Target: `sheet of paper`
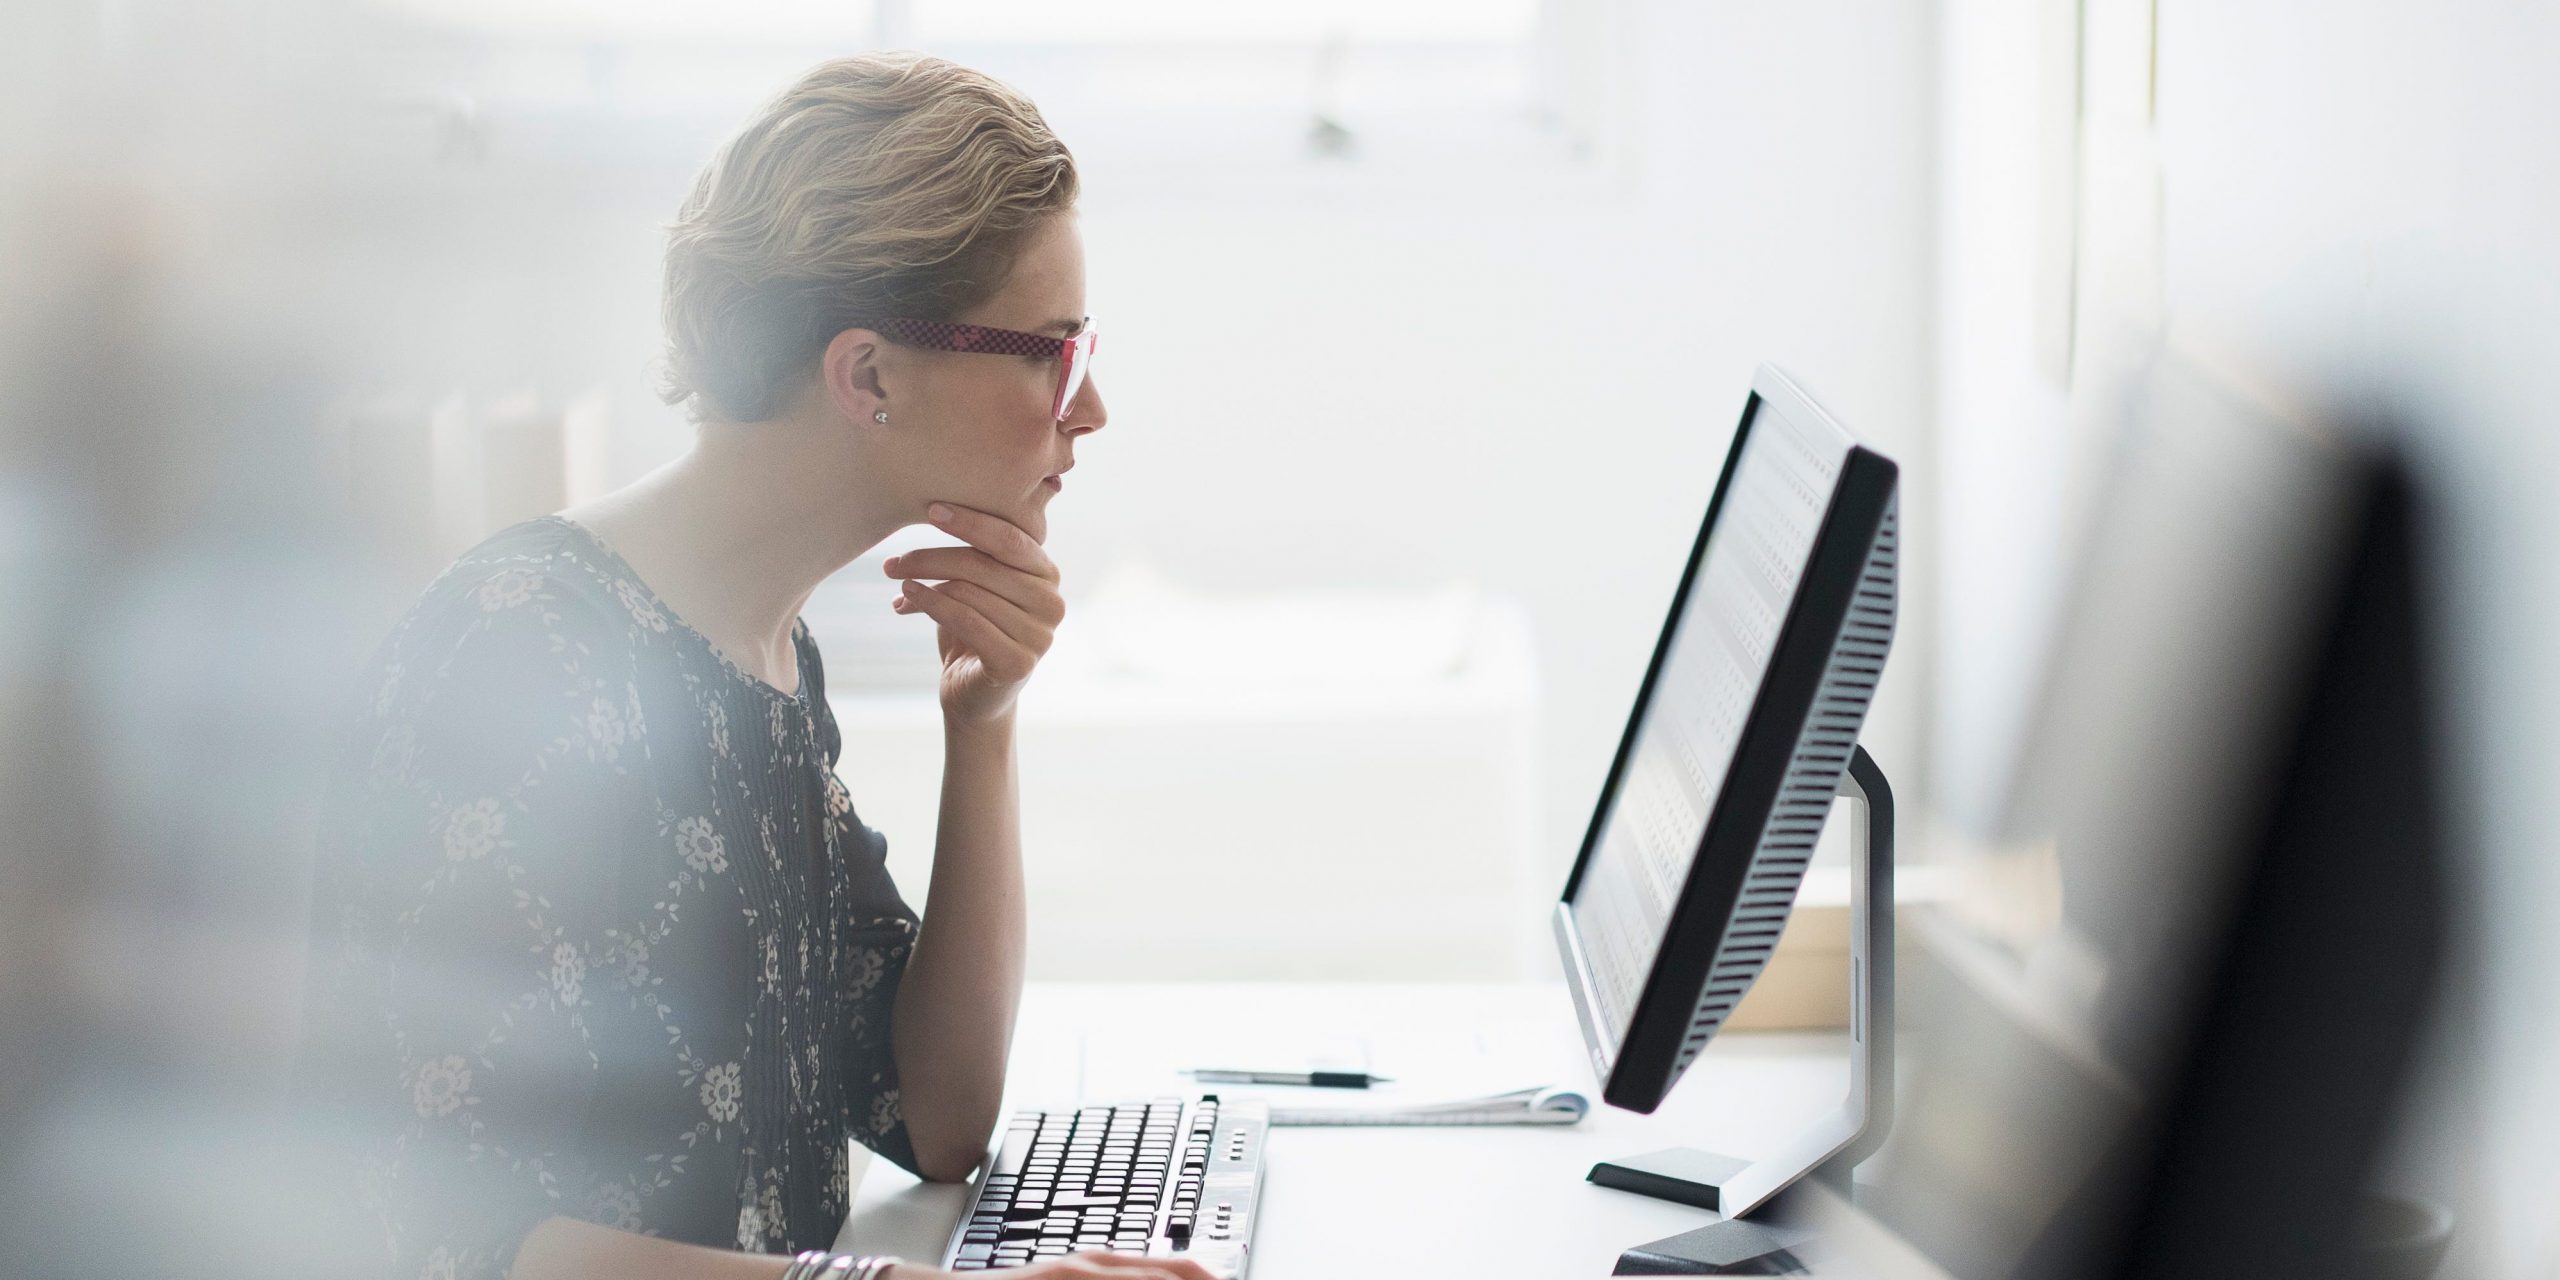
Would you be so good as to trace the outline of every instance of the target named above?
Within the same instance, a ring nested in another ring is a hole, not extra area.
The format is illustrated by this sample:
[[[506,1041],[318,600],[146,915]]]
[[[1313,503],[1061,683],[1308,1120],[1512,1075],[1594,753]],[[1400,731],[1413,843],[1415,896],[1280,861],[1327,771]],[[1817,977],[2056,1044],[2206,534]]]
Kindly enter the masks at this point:
[[[1559,1045],[1550,1027],[1499,1023],[1463,1030],[1404,1030],[1366,1034],[1284,1035],[1251,1026],[1152,1027],[1144,1031],[1086,1032],[1083,1038],[1082,1097],[1091,1102],[1211,1090],[1225,1096],[1262,1097],[1299,1104],[1432,1102],[1552,1084],[1579,1088],[1585,1074],[1568,1046]],[[1179,1073],[1185,1067],[1289,1071],[1358,1070],[1392,1078],[1389,1083],[1362,1090],[1282,1086],[1202,1085]]]

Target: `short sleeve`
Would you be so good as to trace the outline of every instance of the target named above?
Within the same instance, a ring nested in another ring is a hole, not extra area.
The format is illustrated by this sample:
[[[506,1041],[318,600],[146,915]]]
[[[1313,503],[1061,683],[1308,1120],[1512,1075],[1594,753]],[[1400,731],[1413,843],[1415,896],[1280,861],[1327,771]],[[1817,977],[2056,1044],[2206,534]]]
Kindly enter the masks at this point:
[[[903,897],[886,867],[887,837],[863,821],[835,768],[842,746],[839,727],[825,698],[823,670],[814,642],[803,640],[803,679],[813,683],[817,734],[825,762],[826,814],[842,852],[849,893],[851,930],[840,998],[846,1002],[843,1037],[835,1056],[842,1065],[842,1123],[856,1141],[905,1170],[920,1175],[902,1108],[892,1031],[894,1009],[919,925],[919,918]]]
[[[839,1058],[844,1064],[845,1126],[858,1142],[901,1167],[921,1177],[902,1109],[891,1027],[895,1003],[912,949],[916,926],[911,915],[873,918],[857,929],[849,952],[851,1005]]]
[[[614,942],[607,916],[623,854],[656,823],[642,760],[645,739],[628,648],[588,602],[533,563],[439,584],[386,647],[339,787],[321,857],[312,1017],[306,1036],[305,1078],[345,1131],[361,1218],[378,1226],[393,1277],[502,1276],[524,1236],[545,1217],[577,1209],[571,1198],[584,1181],[581,1131],[600,1068],[589,988]]]

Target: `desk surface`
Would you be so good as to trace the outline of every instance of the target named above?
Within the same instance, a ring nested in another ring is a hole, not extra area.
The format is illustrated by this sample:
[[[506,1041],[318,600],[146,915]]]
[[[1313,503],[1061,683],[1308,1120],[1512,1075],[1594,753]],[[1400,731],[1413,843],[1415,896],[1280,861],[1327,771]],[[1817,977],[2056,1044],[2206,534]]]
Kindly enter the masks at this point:
[[[1748,1159],[1768,1152],[1841,1102],[1847,1082],[1845,1039],[1832,1035],[1750,1033],[1726,1035],[1712,1044],[1658,1112],[1648,1117],[1601,1107],[1572,1127],[1282,1128],[1271,1135],[1252,1280],[1410,1276],[1567,1277],[1608,1275],[1621,1248],[1712,1222],[1706,1211],[1593,1186],[1583,1177],[1594,1161],[1674,1146],[1697,1146]],[[1342,1053],[1372,1047],[1371,1066],[1417,1088],[1429,1077],[1471,1081],[1491,1068],[1521,1076],[1513,1084],[1565,1083],[1596,1095],[1561,984],[1075,984],[1031,984],[1017,1028],[1007,1108],[1139,1099],[1169,1087],[1163,1074],[1183,1066],[1284,1064],[1206,1061],[1239,1045],[1297,1043]],[[958,1218],[966,1188],[925,1184],[876,1159],[862,1175],[839,1247],[933,1259]]]

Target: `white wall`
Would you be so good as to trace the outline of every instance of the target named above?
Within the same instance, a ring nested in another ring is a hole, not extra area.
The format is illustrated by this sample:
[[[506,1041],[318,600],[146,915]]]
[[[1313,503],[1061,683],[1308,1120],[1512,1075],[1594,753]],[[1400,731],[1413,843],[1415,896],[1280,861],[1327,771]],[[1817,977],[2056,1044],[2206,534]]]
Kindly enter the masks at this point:
[[[2072,185],[2070,21],[2039,0],[1950,0],[1940,8],[1934,319],[1936,636],[1926,749],[1942,815],[1977,834],[1991,831],[2007,795],[2014,745],[2034,684],[2020,674],[2034,669],[2062,580],[2063,475],[2071,445],[2063,370],[2050,361],[2051,344],[2068,342],[2068,306],[2056,314],[2053,289],[2069,296],[2068,201],[2055,205],[2053,184]],[[2063,261],[2053,262],[2051,236],[2063,235]]]
[[[1544,692],[1542,838],[1561,886],[1757,361],[1786,364],[1832,409],[1926,477],[1929,77],[1926,11],[1847,4],[1636,5],[1616,33],[1632,128],[1620,175],[1459,174],[1439,188],[1234,195],[1126,190],[1097,168],[1086,213],[1095,312],[1112,326],[1100,377],[1114,425],[1081,448],[1075,488],[1056,508],[1054,552],[1088,575],[1124,556],[1143,556],[1197,590],[1249,590],[1268,585],[1423,586],[1458,579],[1525,600],[1536,630]],[[1889,771],[1917,770],[1921,628],[1908,618],[1873,740]]]

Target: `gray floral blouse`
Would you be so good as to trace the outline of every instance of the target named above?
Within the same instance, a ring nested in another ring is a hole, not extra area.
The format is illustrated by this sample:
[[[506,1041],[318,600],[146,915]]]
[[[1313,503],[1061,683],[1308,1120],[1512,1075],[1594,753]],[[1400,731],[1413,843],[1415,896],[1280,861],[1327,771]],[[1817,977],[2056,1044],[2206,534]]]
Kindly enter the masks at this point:
[[[830,1244],[847,1210],[848,1136],[913,1170],[890,1048],[890,1013],[918,923],[883,867],[884,838],[861,822],[832,767],[840,747],[813,641],[795,626],[800,691],[794,697],[746,674],[671,612],[610,549],[567,520],[548,516],[501,531],[448,568],[383,644],[336,788],[318,861],[302,1092],[351,1147],[348,1183],[366,1233],[379,1232],[388,1276],[498,1276],[529,1229],[553,1213],[702,1245],[785,1253]]]

